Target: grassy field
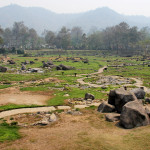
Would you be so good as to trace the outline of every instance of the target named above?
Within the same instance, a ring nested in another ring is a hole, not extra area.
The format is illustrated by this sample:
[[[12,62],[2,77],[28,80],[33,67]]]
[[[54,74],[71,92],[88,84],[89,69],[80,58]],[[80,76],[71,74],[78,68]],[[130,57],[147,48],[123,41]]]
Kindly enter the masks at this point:
[[[22,57],[14,55],[7,56],[16,61],[16,65],[11,65],[3,63],[0,65],[7,66],[10,70],[6,73],[0,73],[0,89],[4,90],[10,87],[15,87],[20,88],[20,91],[25,92],[31,91],[37,93],[41,91],[48,93],[52,90],[52,97],[47,102],[46,106],[53,106],[66,105],[65,100],[69,99],[78,98],[84,98],[85,93],[90,93],[94,95],[96,99],[101,100],[107,100],[107,93],[112,89],[120,87],[116,86],[109,85],[106,89],[98,88],[88,88],[90,87],[83,88],[77,81],[77,79],[84,77],[90,73],[97,72],[99,68],[108,65],[108,70],[103,72],[103,75],[114,75],[126,77],[133,77],[141,79],[143,81],[143,85],[150,88],[150,67],[142,65],[144,61],[141,61],[142,57],[133,57],[129,58],[112,56],[104,57],[99,55],[93,56],[80,56],[74,53],[73,57],[83,57],[83,59],[88,59],[90,63],[84,64],[81,60],[78,62],[74,62],[71,60],[67,61],[66,57],[72,57],[70,52],[66,55],[61,55],[61,58],[57,55],[45,55],[41,57]],[[149,133],[150,129],[150,126],[135,129],[133,130],[125,130],[121,129],[113,123],[109,123],[105,121],[104,115],[97,113],[96,108],[93,106],[85,110],[83,117],[84,123],[81,121],[72,120],[68,127],[75,136],[68,146],[69,147],[64,146],[64,150],[67,149],[78,149],[85,150],[89,149],[98,150],[98,149],[105,150],[110,150],[108,149],[117,150],[127,150],[129,149],[146,150],[150,149],[150,144],[148,143],[150,135]],[[16,69],[20,69],[21,65],[20,64],[26,60],[29,61],[35,61],[35,64],[29,65],[31,64],[26,65],[26,68],[37,68],[42,67],[42,61],[47,61],[52,60],[54,63],[54,65],[58,65],[63,64],[69,66],[75,67],[77,69],[65,71],[58,71],[54,69],[50,70],[46,69],[44,73],[32,73],[28,74],[22,73],[20,74],[16,72]],[[8,140],[13,140],[17,139],[21,137],[16,126],[11,126],[2,122],[0,125],[0,142]],[[0,111],[21,108],[25,108],[36,107],[40,105],[24,105],[9,104],[0,106]],[[96,83],[97,77],[90,76],[84,80],[88,82]],[[50,78],[55,78],[60,82],[47,82],[43,79]],[[72,130],[71,126],[75,126],[80,131],[75,133]],[[126,64],[126,66],[120,67],[110,67],[117,65]],[[83,123],[88,130],[82,128],[82,131],[79,127],[83,125]],[[61,128],[60,129],[61,134],[67,136]],[[145,60],[144,63],[149,63],[150,60]],[[24,130],[25,134],[29,134],[27,130]],[[93,54],[93,52],[88,52],[88,54]],[[67,129],[67,125],[62,124]],[[28,84],[24,84],[27,82],[32,82]],[[75,147],[72,147],[72,144],[75,144]],[[69,97],[65,97],[66,93]],[[62,139],[56,138],[58,141]],[[40,80],[42,82],[35,82]],[[75,73],[78,75],[75,77]],[[58,134],[56,130],[56,135]],[[129,66],[134,65],[136,66]]]

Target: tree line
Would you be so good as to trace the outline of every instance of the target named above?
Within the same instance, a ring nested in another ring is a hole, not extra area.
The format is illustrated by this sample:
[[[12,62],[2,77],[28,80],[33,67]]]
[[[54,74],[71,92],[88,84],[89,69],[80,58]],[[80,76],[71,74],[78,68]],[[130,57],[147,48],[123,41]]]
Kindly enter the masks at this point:
[[[139,30],[136,26],[132,27],[130,27],[127,23],[123,22],[117,25],[110,27],[105,28],[107,29],[101,30],[97,30],[89,34],[84,33],[81,27],[74,27],[71,29],[66,28],[68,27],[62,27],[57,33],[49,30],[45,30],[40,37],[39,35],[38,35],[35,29],[26,27],[23,22],[15,22],[12,28],[8,28],[4,29],[0,28],[0,43],[2,48],[8,49],[12,51],[15,49],[21,50],[30,49],[30,50],[37,49],[50,48],[57,49],[61,49],[68,50],[66,49],[85,50],[100,50],[117,51],[117,53],[121,53],[127,51],[136,51],[140,50],[145,52],[149,50],[150,44],[150,29],[149,27],[145,27]]]

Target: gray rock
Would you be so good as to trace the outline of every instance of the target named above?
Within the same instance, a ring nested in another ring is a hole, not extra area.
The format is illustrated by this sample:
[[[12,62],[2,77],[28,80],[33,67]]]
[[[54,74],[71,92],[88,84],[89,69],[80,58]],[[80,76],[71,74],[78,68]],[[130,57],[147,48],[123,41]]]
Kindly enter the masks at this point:
[[[22,64],[21,70],[26,70],[26,67],[23,65]]]
[[[116,111],[115,110],[115,106],[111,105],[106,102],[104,102],[100,104],[98,108],[98,111],[102,113],[108,113]]]
[[[137,98],[138,99],[144,99],[145,97],[145,92],[143,88],[136,88],[130,91],[133,92]]]
[[[135,127],[144,126],[148,125],[149,123],[149,116],[148,116],[146,111],[143,106],[139,101],[131,101],[133,102],[129,102],[125,105],[123,107],[120,118],[120,125],[121,125],[125,128],[130,129]]]
[[[6,72],[7,70],[7,68],[5,67],[0,66],[0,72]]]
[[[54,122],[57,121],[57,117],[54,113],[50,116],[49,120],[50,122]]]
[[[145,109],[147,114],[148,114],[149,118],[150,116],[150,109],[146,107]]]
[[[121,120],[120,119],[120,114],[116,113],[112,113],[105,115],[106,121],[113,122]]]
[[[66,66],[62,64],[58,66],[60,70],[69,70],[76,69],[70,66]]]
[[[128,91],[127,91],[123,88],[119,88],[121,89],[118,89],[110,91],[108,101],[109,104],[114,105],[117,112],[120,113],[121,113],[122,107],[127,103],[131,101],[137,100],[136,96],[132,93]]]
[[[95,99],[94,95],[90,94],[91,93],[86,93],[85,96],[85,100],[92,99],[90,100],[94,100]]]
[[[150,98],[145,98],[145,102],[148,103],[150,103]]]
[[[73,110],[69,110],[68,109],[67,114],[78,116],[76,115],[81,115],[83,114],[79,111]]]

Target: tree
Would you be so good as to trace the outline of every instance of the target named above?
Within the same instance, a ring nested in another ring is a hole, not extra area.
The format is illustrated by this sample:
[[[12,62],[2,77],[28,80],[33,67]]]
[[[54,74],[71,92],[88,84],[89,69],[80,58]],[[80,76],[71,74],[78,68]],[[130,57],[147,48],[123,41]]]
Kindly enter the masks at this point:
[[[3,42],[3,40],[1,36],[2,36],[3,30],[0,25],[0,44],[4,43]]]
[[[35,49],[37,47],[38,43],[38,36],[36,31],[32,28],[30,29],[29,30],[29,34],[28,38],[31,45],[31,49]]]
[[[90,49],[99,50],[97,49],[102,49],[103,47],[103,36],[102,32],[98,31],[96,32],[92,33],[94,34],[89,35],[88,40],[88,48]]]
[[[56,45],[58,48],[67,49],[70,47],[71,43],[71,41],[70,30],[65,27],[62,27],[58,34],[57,35],[56,41]]]
[[[88,47],[88,43],[87,45],[88,39],[85,33],[82,35],[81,44],[81,48],[83,49],[87,49]]]
[[[49,31],[45,31],[45,41],[50,47],[55,45],[55,41],[56,37],[54,33],[55,32]]]
[[[71,31],[71,42],[72,46],[76,49],[80,49],[81,45],[81,41],[83,33],[81,27],[73,27]]]
[[[12,39],[15,47],[18,48],[22,48],[26,43],[26,41],[28,37],[28,29],[24,24],[23,22],[15,22],[12,29]]]

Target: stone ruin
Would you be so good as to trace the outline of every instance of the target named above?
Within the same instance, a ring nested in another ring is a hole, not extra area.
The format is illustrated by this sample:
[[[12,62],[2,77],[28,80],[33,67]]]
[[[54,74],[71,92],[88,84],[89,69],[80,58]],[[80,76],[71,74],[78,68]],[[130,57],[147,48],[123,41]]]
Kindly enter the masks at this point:
[[[143,88],[136,88],[128,92],[126,88],[119,88],[121,89],[112,90],[110,91],[108,99],[108,102],[104,102],[99,105],[98,110],[99,112],[104,113],[109,113],[105,115],[106,120],[109,121],[113,122],[115,121],[119,121],[119,125],[127,129],[130,129],[136,127],[149,125],[150,123],[150,111],[149,109],[144,107],[143,102],[144,97],[145,99],[145,92]]]

